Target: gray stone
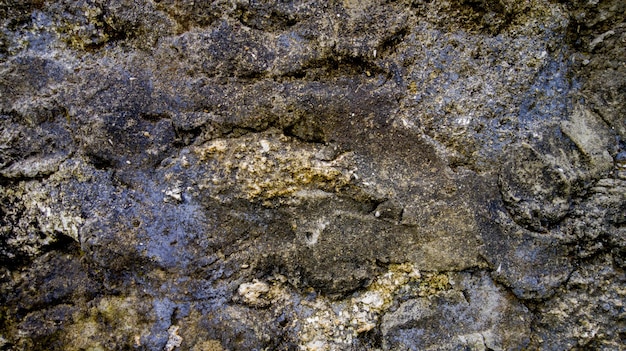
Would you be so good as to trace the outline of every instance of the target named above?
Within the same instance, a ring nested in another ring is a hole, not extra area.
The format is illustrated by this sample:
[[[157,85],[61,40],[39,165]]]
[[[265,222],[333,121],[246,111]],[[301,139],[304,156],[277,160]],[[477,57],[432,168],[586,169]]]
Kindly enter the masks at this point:
[[[453,288],[435,297],[425,297],[409,300],[400,304],[397,310],[386,314],[381,325],[383,337],[383,349],[398,350],[455,350],[460,349],[483,350],[523,350],[531,343],[528,336],[532,317],[528,309],[515,300],[506,290],[499,289],[486,274],[458,274],[452,279]]]
[[[19,1],[0,1],[0,350],[93,350],[118,349],[217,350],[618,349],[624,341],[622,290],[625,262],[626,164],[624,2],[619,0],[562,2],[491,0],[469,1],[239,1],[143,0]]]

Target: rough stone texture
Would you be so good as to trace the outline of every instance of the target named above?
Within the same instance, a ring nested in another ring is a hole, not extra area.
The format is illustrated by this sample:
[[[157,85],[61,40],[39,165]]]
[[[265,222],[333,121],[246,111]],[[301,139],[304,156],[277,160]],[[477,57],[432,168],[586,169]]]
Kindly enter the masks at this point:
[[[0,0],[0,350],[523,350],[620,350],[626,342],[626,49],[626,3],[620,0],[568,1],[451,0],[447,1],[246,1],[132,0],[30,1]]]

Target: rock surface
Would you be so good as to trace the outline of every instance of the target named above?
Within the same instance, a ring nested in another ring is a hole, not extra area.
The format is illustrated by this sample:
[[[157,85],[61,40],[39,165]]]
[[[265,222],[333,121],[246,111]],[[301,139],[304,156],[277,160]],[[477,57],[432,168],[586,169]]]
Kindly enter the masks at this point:
[[[620,0],[552,2],[535,0],[345,1],[35,0],[1,0],[0,9],[0,350],[523,350],[620,350],[626,342],[626,52],[626,3]]]

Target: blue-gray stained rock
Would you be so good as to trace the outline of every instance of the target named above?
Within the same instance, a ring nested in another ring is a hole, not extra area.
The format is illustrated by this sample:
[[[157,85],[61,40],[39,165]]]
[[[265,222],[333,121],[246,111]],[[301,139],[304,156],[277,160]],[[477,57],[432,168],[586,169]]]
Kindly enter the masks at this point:
[[[21,1],[0,1],[0,350],[411,350],[620,349],[625,335],[623,272],[626,260],[626,128],[625,3],[619,0],[554,2],[494,0],[468,1],[237,1],[141,0]]]

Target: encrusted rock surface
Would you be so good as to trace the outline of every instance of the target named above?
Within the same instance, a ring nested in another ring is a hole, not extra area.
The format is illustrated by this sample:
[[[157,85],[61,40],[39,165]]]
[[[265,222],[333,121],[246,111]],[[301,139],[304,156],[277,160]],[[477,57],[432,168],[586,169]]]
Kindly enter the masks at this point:
[[[568,1],[451,0],[447,1],[300,1],[82,0],[78,1],[0,0],[0,350],[523,350],[621,350],[626,340],[626,4],[622,0]]]

